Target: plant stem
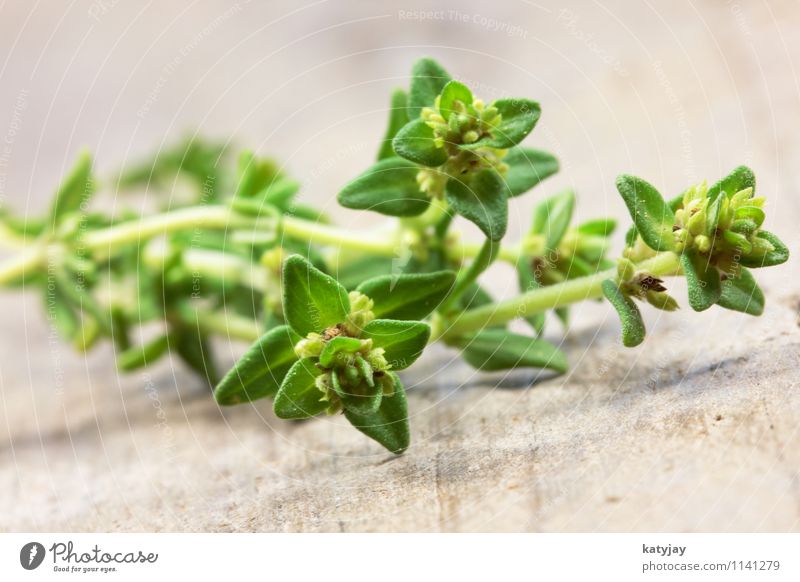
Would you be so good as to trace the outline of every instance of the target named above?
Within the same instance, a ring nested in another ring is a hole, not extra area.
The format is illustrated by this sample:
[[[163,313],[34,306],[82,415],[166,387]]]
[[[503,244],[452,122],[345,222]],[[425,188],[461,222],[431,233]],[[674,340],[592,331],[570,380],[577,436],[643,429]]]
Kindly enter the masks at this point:
[[[233,313],[223,312],[206,309],[197,308],[187,302],[179,306],[179,316],[186,323],[193,326],[197,326],[203,332],[217,334],[230,339],[237,339],[249,342],[257,340],[262,333],[261,327],[256,321]]]
[[[394,257],[398,252],[397,244],[391,238],[381,239],[360,235],[356,229],[348,230],[319,223],[288,216],[282,218],[283,233],[288,236],[312,243],[325,244],[342,247],[354,250],[358,250],[381,256]]]
[[[490,326],[509,322],[515,319],[585,300],[602,296],[602,282],[607,279],[616,279],[617,275],[616,267],[588,276],[569,280],[559,284],[534,289],[512,299],[470,310],[451,322],[449,326],[443,326],[443,338],[455,337]],[[653,258],[637,263],[637,270],[645,271],[655,276],[665,276],[674,275],[680,272],[680,263],[679,256],[672,252],[661,252]]]
[[[482,246],[480,251],[477,256],[467,268],[461,270],[451,293],[438,309],[445,314],[452,307],[453,303],[459,299],[471,284],[475,282],[481,273],[485,271],[497,257],[500,249],[500,243],[487,238]]]
[[[46,246],[38,244],[27,248],[15,256],[0,264],[0,284],[9,283],[29,272],[35,272],[46,258]]]

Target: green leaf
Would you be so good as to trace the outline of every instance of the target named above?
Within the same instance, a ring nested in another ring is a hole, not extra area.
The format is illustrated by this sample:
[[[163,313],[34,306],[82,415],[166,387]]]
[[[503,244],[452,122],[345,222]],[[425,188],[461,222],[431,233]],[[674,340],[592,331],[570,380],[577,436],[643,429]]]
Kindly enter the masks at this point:
[[[319,357],[319,362],[323,367],[328,368],[332,367],[336,355],[342,351],[353,352],[357,351],[361,346],[361,342],[359,339],[342,336],[338,336],[328,341],[325,345]]]
[[[275,181],[279,175],[279,171],[276,164],[272,160],[266,159],[261,159],[255,156],[251,150],[245,150],[240,156],[238,162],[239,175],[235,195],[236,197],[247,198],[253,198]]]
[[[81,323],[79,316],[72,308],[68,299],[57,285],[50,284],[45,291],[44,297],[45,309],[48,319],[53,325],[61,338],[67,341],[73,341],[76,337],[80,329]]]
[[[299,255],[292,255],[285,261],[283,269],[283,296],[284,314],[288,324],[300,337],[312,332],[320,333],[328,328],[344,321],[350,310],[348,292],[336,280],[317,269]]]
[[[531,229],[533,233],[544,235],[547,249],[556,249],[560,243],[568,229],[571,221],[575,202],[575,193],[569,190],[549,198],[540,203],[535,209]]]
[[[710,264],[707,257],[690,250],[681,256],[681,263],[687,280],[689,304],[696,311],[704,311],[719,301],[721,294],[721,284],[719,272],[714,266]]]
[[[785,244],[774,234],[765,230],[761,230],[755,236],[770,243],[775,249],[762,256],[742,256],[740,260],[741,264],[747,267],[754,268],[758,268],[778,265],[786,262],[789,257],[789,251]]]
[[[281,177],[272,182],[258,194],[264,203],[271,205],[285,212],[290,207],[295,196],[300,189],[300,183],[290,178]]]
[[[315,383],[317,377],[323,373],[315,364],[316,358],[305,358],[295,362],[286,374],[276,395],[273,406],[274,413],[280,418],[287,419],[305,419],[319,414],[327,409],[328,403],[321,400],[323,394],[317,387]]]
[[[445,69],[434,60],[430,58],[424,58],[417,61],[412,68],[412,77],[409,95],[409,102],[408,115],[410,119],[418,118],[423,107],[433,107],[436,98],[442,91],[451,78]]]
[[[120,353],[117,358],[117,367],[121,370],[128,372],[152,364],[162,356],[167,353],[169,347],[170,339],[169,335],[163,334],[141,346],[134,346]]]
[[[170,335],[174,342],[175,351],[184,362],[188,366],[206,381],[210,386],[214,386],[219,378],[213,355],[212,349],[205,336],[193,327],[185,326]]]
[[[406,450],[410,443],[407,401],[403,386],[396,374],[390,373],[395,382],[393,396],[383,396],[379,409],[375,412],[370,414],[358,414],[348,409],[344,411],[345,416],[354,427],[383,446],[391,452],[399,454]]]
[[[674,241],[672,228],[675,221],[673,212],[656,189],[647,182],[637,177],[626,175],[622,175],[617,178],[616,186],[626,204],[638,232],[646,244],[655,251],[669,250],[673,247]]]
[[[395,156],[392,141],[398,131],[410,121],[407,110],[408,100],[406,92],[401,89],[396,89],[391,96],[389,116],[387,128],[383,141],[378,153],[377,159],[378,161]]]
[[[406,320],[422,320],[440,305],[451,289],[455,281],[455,273],[448,271],[440,271],[431,273],[415,274],[386,275],[367,280],[357,287],[357,290],[371,298],[374,303],[373,312],[377,318],[383,319]]]
[[[87,152],[83,151],[69,174],[62,182],[56,194],[50,213],[51,223],[57,223],[61,217],[69,213],[81,211],[81,207],[86,205],[94,192],[94,186],[91,175],[92,165],[91,155]]]
[[[451,80],[446,84],[442,90],[439,103],[439,110],[443,118],[447,121],[454,111],[453,107],[455,102],[459,101],[466,105],[473,103],[473,95],[469,88],[457,81]]]
[[[466,335],[455,340],[456,345],[461,348],[464,359],[475,368],[485,371],[496,371],[524,367],[548,369],[564,374],[568,369],[568,364],[565,354],[548,342],[499,329],[485,329],[478,332]]]
[[[602,287],[603,293],[618,313],[621,323],[623,344],[627,347],[634,347],[640,344],[644,340],[646,332],[640,311],[631,298],[626,295],[619,289],[618,284],[614,281],[609,279],[602,282]]]
[[[588,235],[606,237],[610,236],[614,231],[616,227],[616,220],[609,218],[605,219],[601,219],[591,220],[583,223],[576,228],[577,232]]]
[[[446,188],[447,199],[454,211],[477,225],[488,238],[494,241],[502,239],[506,232],[508,217],[508,188],[497,172],[488,169],[477,173],[471,174],[464,179],[458,178],[451,178],[448,182]]]
[[[298,359],[294,351],[294,346],[302,338],[284,325],[275,328],[265,334],[249,347],[246,352],[226,374],[214,390],[214,397],[220,405],[231,405],[273,396],[277,392],[290,368]]]
[[[353,209],[376,211],[385,215],[406,217],[419,215],[429,207],[429,197],[419,189],[416,179],[419,168],[413,163],[398,157],[392,157],[380,161],[345,186],[338,195],[338,201],[342,206]]]
[[[381,385],[373,381],[371,386],[362,380],[354,387],[344,383],[344,380],[339,377],[340,370],[333,370],[331,374],[335,392],[339,395],[345,410],[358,414],[368,414],[376,412],[380,406],[383,396]]]
[[[756,316],[762,315],[765,304],[765,299],[762,291],[755,280],[752,274],[745,268],[741,268],[738,276],[729,278],[722,282],[722,294],[717,304],[724,308]]]
[[[751,169],[745,166],[739,166],[733,170],[730,174],[713,185],[708,190],[708,196],[711,201],[715,200],[723,191],[729,197],[746,188],[755,188],[756,183],[754,174]]]
[[[525,139],[535,126],[541,116],[541,109],[539,104],[533,101],[525,99],[500,99],[491,104],[498,109],[502,118],[500,124],[491,130],[491,136],[483,138],[473,143],[460,145],[462,149],[474,149],[478,147],[490,147],[502,149],[508,149],[518,144]]]
[[[442,165],[448,160],[448,155],[445,149],[436,145],[434,138],[434,131],[421,119],[414,119],[399,130],[393,139],[392,146],[397,155],[415,163],[430,167],[437,167]]]
[[[559,168],[559,162],[552,154],[539,150],[520,147],[516,147],[509,150],[507,155],[503,158],[503,162],[507,164],[509,168],[504,177],[509,190],[509,196],[513,197],[523,194],[537,185],[546,178],[558,172]]]
[[[420,322],[380,319],[376,319],[366,325],[361,333],[361,339],[372,339],[374,348],[383,348],[385,352],[385,357],[389,362],[393,370],[401,370],[410,366],[423,352],[430,337],[431,329],[427,324]]]

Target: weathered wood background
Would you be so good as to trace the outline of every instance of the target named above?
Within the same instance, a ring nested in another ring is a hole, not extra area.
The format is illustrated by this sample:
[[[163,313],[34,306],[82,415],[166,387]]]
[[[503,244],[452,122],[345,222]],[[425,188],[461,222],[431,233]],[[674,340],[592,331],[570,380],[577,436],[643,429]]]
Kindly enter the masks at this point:
[[[556,379],[517,370],[507,376],[475,374],[444,349],[433,350],[408,375],[414,446],[402,457],[392,458],[337,418],[294,424],[277,421],[266,402],[223,411],[181,366],[165,366],[120,378],[107,348],[83,358],[52,338],[37,295],[3,293],[0,341],[0,530],[203,531],[462,531],[797,530],[800,517],[800,399],[798,366],[800,287],[796,260],[762,274],[769,307],[760,320],[720,310],[649,316],[650,338],[635,351],[619,347],[617,322],[607,306],[592,304],[577,309],[569,335],[553,324],[548,335],[568,352],[574,371]],[[700,178],[715,179],[741,162],[754,166],[769,203],[768,228],[781,234],[798,255],[800,120],[800,11],[795,0],[639,2],[460,2],[456,4],[368,2],[160,3],[78,1],[65,8],[13,0],[0,6],[0,204],[30,213],[39,210],[82,144],[94,150],[102,173],[196,129],[209,136],[235,136],[238,143],[279,156],[306,185],[303,198],[325,204],[340,222],[356,228],[375,219],[335,208],[334,192],[369,163],[382,130],[388,89],[405,82],[411,61],[430,53],[484,95],[532,95],[543,104],[543,118],[529,143],[556,151],[564,171],[539,189],[538,196],[568,185],[578,189],[580,217],[626,215],[612,185],[615,174],[634,171],[671,193]],[[514,204],[510,236],[518,238],[528,220],[535,194]],[[512,273],[498,266],[488,283],[499,296],[514,293]],[[231,361],[241,345],[222,350]]]

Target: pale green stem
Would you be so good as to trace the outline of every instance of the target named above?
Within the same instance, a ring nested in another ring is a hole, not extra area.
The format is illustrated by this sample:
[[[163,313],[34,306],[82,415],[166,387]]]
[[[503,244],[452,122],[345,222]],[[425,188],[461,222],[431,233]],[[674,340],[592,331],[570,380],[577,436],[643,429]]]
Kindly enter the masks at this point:
[[[348,230],[316,222],[308,221],[285,215],[282,220],[282,228],[285,235],[312,243],[332,245],[382,256],[393,257],[399,252],[397,245],[390,237],[384,238],[371,237],[360,234],[358,229]]]
[[[602,282],[607,279],[617,279],[617,269],[613,268],[590,276],[569,280],[559,284],[538,288],[527,292],[515,298],[468,311],[441,329],[441,335],[446,338],[458,336],[494,325],[506,323],[515,319],[582,301],[602,296]],[[680,260],[678,255],[672,252],[663,252],[650,259],[637,264],[637,270],[645,271],[655,276],[666,276],[678,274],[680,270]]]
[[[225,281],[236,282],[258,291],[264,292],[267,287],[266,283],[268,275],[267,269],[246,259],[223,252],[200,249],[189,249],[183,253],[183,265],[191,272],[200,276],[206,276]]]
[[[47,250],[46,246],[40,244],[31,246],[15,256],[0,264],[0,284],[11,282],[28,273],[36,272],[46,258]]]
[[[217,334],[232,339],[237,339],[249,342],[257,340],[263,332],[261,325],[249,318],[232,313],[197,308],[185,303],[180,309],[179,314],[185,323],[198,327],[201,332]]]

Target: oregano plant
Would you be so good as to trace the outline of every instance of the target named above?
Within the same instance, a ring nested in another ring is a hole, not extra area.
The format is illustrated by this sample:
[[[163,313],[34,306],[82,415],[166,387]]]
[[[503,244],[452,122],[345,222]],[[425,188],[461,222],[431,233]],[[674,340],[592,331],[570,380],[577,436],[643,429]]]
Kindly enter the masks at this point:
[[[46,215],[21,219],[5,210],[0,217],[0,241],[18,251],[0,265],[0,284],[38,289],[53,327],[79,350],[90,350],[101,338],[113,341],[120,370],[132,371],[173,353],[210,384],[217,403],[227,406],[269,398],[278,418],[300,419],[341,413],[354,427],[396,454],[409,447],[408,404],[400,373],[415,362],[430,343],[439,341],[459,351],[469,365],[486,372],[524,367],[567,372],[567,356],[543,337],[547,311],[567,325],[571,303],[605,297],[620,316],[624,346],[638,346],[646,336],[640,305],[673,312],[680,303],[668,293],[665,277],[686,276],[689,308],[699,312],[716,306],[760,316],[765,302],[752,270],[787,262],[789,251],[777,236],[763,229],[765,198],[756,195],[756,181],[751,169],[741,166],[709,187],[704,181],[667,200],[643,178],[622,174],[615,184],[633,220],[620,256],[608,256],[616,221],[605,217],[573,225],[576,196],[571,190],[545,197],[535,206],[530,226],[518,244],[504,244],[510,203],[559,170],[553,154],[520,145],[537,125],[542,109],[535,101],[515,97],[486,103],[432,59],[425,58],[413,65],[410,88],[391,93],[387,129],[373,165],[338,190],[337,201],[346,208],[389,216],[388,223],[363,232],[336,227],[322,211],[296,201],[301,186],[275,162],[246,151],[234,159],[226,146],[193,139],[121,172],[108,186],[125,196],[146,190],[160,209],[144,217],[128,210],[110,215],[93,209],[93,195],[99,190],[89,154],[83,154],[58,188]],[[519,295],[497,302],[479,283],[480,276],[496,261],[508,262],[517,272]],[[241,358],[222,374],[213,339],[222,337],[251,343]],[[484,237],[482,244],[464,243],[453,225],[459,216],[477,225]],[[162,194],[176,182],[187,186],[181,198]],[[526,321],[527,332],[510,331],[512,320]]]

